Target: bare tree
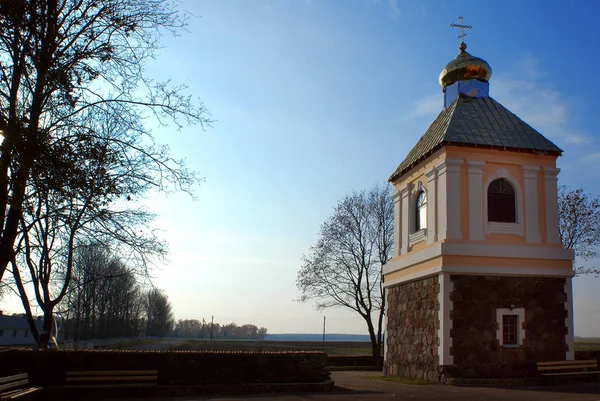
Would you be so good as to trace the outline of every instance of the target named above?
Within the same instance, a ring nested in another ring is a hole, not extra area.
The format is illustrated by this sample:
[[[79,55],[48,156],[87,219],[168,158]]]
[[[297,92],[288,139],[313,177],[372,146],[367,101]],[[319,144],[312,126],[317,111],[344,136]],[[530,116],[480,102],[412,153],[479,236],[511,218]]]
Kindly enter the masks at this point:
[[[53,322],[53,311],[65,296],[70,287],[76,249],[79,243],[89,241],[132,253],[140,271],[145,272],[148,260],[155,256],[161,257],[167,253],[166,244],[158,238],[150,227],[154,215],[140,208],[130,208],[128,199],[143,197],[152,187],[162,191],[168,182],[176,183],[186,190],[194,180],[194,176],[178,163],[171,160],[166,150],[140,143],[143,136],[137,121],[126,118],[126,110],[118,118],[98,110],[94,115],[84,112],[80,114],[81,125],[66,127],[47,148],[60,148],[61,152],[43,153],[34,161],[20,220],[21,228],[12,270],[25,308],[28,309],[29,296],[26,292],[19,266],[27,266],[26,273],[32,282],[37,304],[44,312],[43,329],[38,343],[41,348],[47,347]],[[82,157],[76,163],[72,158],[75,154]],[[34,324],[31,318],[32,332]]]
[[[163,32],[177,33],[185,24],[176,9],[176,2],[168,0],[7,0],[0,2],[0,130],[4,139],[0,147],[0,281],[9,263],[15,262],[15,245],[23,225],[22,218],[32,179],[36,178],[36,164],[42,160],[52,166],[55,178],[61,178],[61,169],[69,169],[90,155],[91,149],[85,146],[85,128],[89,128],[89,116],[106,113],[116,120],[142,121],[148,116],[154,116],[163,124],[167,119],[178,124],[209,124],[203,105],[182,94],[183,87],[164,82],[154,82],[144,75],[144,63],[158,54],[160,37]],[[149,131],[139,124],[137,134],[143,136],[138,143],[153,143]],[[35,185],[51,185],[52,181],[40,180]],[[81,139],[83,147],[69,146]],[[72,181],[71,185],[86,184]]]
[[[162,123],[165,118],[176,123],[209,124],[202,104],[195,104],[181,92],[184,88],[151,81],[143,75],[144,61],[156,55],[161,30],[175,32],[185,25],[170,0],[13,0],[0,3],[0,129],[4,138],[0,150],[0,280],[9,262],[26,312],[31,319],[29,299],[23,279],[32,282],[36,301],[44,313],[43,329],[38,340],[41,348],[47,345],[55,307],[61,302],[69,288],[76,246],[80,242],[92,241],[134,252],[144,269],[150,257],[166,253],[166,245],[156,237],[149,224],[154,216],[142,209],[128,207],[128,201],[143,197],[148,190],[190,189],[198,177],[181,163],[171,158],[166,147],[155,145],[150,132],[142,123],[149,114]]]
[[[267,329],[264,327],[260,327],[258,330],[257,335],[257,339],[260,340],[264,340],[267,334]]]
[[[174,319],[171,305],[166,295],[158,289],[150,289],[145,296],[144,310],[146,322],[146,335],[149,336],[165,337],[171,334],[174,327]]]
[[[67,335],[74,340],[122,337],[138,337],[142,332],[142,308],[143,294],[136,280],[136,275],[134,270],[128,267],[119,259],[102,246],[95,244],[90,244],[78,247],[69,291],[60,305],[60,313],[63,318]]]
[[[558,207],[559,211],[559,231],[562,244],[565,248],[573,250],[575,254],[574,269],[577,274],[591,274],[600,275],[600,270],[595,267],[587,267],[575,264],[579,258],[585,261],[594,258],[598,256],[598,248],[600,244],[600,197],[586,193],[582,188],[574,189],[569,189],[562,185],[559,189]]]
[[[320,227],[320,237],[316,245],[310,248],[309,256],[305,256],[303,265],[297,276],[297,286],[301,293],[300,301],[316,300],[318,309],[339,306],[348,308],[356,312],[365,320],[371,341],[373,355],[380,364],[384,306],[382,283],[382,267],[391,259],[393,240],[393,206],[389,186],[377,186],[368,191],[355,192],[342,199],[335,208],[333,213]]]

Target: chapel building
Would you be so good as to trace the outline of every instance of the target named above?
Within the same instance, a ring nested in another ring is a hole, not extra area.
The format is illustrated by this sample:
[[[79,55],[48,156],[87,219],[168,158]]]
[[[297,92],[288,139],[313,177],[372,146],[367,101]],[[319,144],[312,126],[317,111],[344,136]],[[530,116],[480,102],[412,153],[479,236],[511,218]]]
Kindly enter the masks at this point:
[[[384,371],[386,375],[441,381],[454,377],[498,378],[528,376],[537,361],[573,359],[572,251],[563,248],[559,235],[558,220],[556,159],[563,153],[561,149],[490,96],[488,90],[492,70],[487,62],[466,52],[466,45],[462,42],[458,56],[443,68],[439,78],[443,91],[443,109],[388,180],[394,185],[394,258],[383,268],[386,305],[386,331]]]

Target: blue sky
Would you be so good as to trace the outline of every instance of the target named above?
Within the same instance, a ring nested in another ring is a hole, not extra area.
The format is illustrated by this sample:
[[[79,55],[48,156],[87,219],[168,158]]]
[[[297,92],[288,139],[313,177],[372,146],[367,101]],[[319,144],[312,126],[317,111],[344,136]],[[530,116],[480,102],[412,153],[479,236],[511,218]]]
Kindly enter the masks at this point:
[[[458,54],[458,30],[448,27],[462,15],[473,28],[465,38],[470,53],[488,61],[493,69],[490,94],[566,151],[559,161],[561,183],[599,194],[600,139],[597,134],[600,87],[595,75],[600,61],[600,2],[530,1],[475,2],[471,1],[315,0],[181,0],[181,7],[191,14],[188,30],[176,38],[165,35],[161,56],[147,66],[148,75],[189,85],[190,93],[200,98],[213,115],[214,127],[203,132],[197,126],[178,131],[168,128],[155,128],[157,141],[170,144],[174,156],[185,159],[207,179],[196,191],[197,201],[184,194],[151,197],[147,203],[161,216],[156,224],[171,244],[170,260],[155,271],[156,285],[168,293],[178,318],[214,318],[218,322],[251,323],[267,327],[270,332],[321,332],[323,315],[327,316],[328,332],[365,333],[362,319],[342,310],[315,311],[313,305],[296,303],[295,277],[303,255],[316,240],[319,226],[345,194],[385,181],[441,110],[443,98],[437,79],[442,67]],[[575,279],[576,335],[600,336],[600,280],[589,277]]]

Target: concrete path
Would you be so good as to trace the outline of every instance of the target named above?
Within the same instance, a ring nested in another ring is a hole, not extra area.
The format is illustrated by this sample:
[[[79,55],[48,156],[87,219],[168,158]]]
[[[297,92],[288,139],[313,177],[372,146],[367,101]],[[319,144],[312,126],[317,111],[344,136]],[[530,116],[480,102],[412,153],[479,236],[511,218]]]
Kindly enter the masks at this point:
[[[600,401],[600,385],[587,383],[575,386],[551,386],[539,388],[530,388],[526,389],[461,387],[445,385],[410,385],[387,381],[364,379],[364,376],[380,376],[381,372],[333,372],[332,377],[338,387],[354,390],[358,392],[362,391],[369,393],[340,395],[336,395],[332,398],[321,398],[325,400],[384,400],[388,399],[417,401],[434,400],[453,400],[468,401],[473,400],[499,401],[504,400],[508,401],[543,400],[589,400]]]
[[[169,399],[173,401],[198,401],[202,400],[235,401],[247,399],[255,401],[271,401],[275,400],[292,401],[310,401],[314,400],[333,401],[376,401],[387,400],[410,401],[527,401],[541,400],[560,401],[567,400],[572,401],[585,400],[600,401],[600,384],[592,383],[587,383],[570,386],[552,386],[537,388],[486,388],[460,387],[445,385],[410,385],[387,381],[365,379],[364,376],[379,376],[382,372],[332,372],[332,378],[335,382],[338,391],[332,393],[316,394],[305,394],[258,396],[224,397],[185,397]]]

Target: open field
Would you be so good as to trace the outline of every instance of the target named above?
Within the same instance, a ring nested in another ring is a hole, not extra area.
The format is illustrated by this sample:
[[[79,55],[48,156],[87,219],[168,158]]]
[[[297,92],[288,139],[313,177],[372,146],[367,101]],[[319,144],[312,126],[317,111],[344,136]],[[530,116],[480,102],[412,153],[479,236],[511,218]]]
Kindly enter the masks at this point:
[[[257,350],[262,351],[325,351],[330,355],[370,355],[371,351],[369,342],[327,342],[323,343],[315,342],[293,341],[258,341],[230,340],[204,341],[192,339],[180,339],[178,344],[173,346],[171,349],[178,350],[215,350],[238,351],[253,351]]]
[[[214,341],[195,339],[170,338],[170,339],[155,340],[147,339],[137,341],[134,340],[128,343],[122,343],[114,347],[108,346],[105,348],[138,349],[188,350],[211,351],[324,351],[331,355],[371,355],[370,343],[366,342],[359,342],[333,341],[324,343],[305,341],[285,341],[229,340],[218,340]]]
[[[371,355],[370,343],[366,342],[334,341],[322,343],[318,342],[302,341],[260,341],[238,340],[221,340],[213,341],[193,339],[172,339],[170,340],[143,340],[142,346],[136,346],[136,348],[147,348],[143,345],[149,345],[148,348],[158,348],[180,350],[212,350],[245,351],[259,350],[266,351],[305,351],[312,350],[325,351],[330,355]],[[575,338],[575,351],[595,351],[600,350],[600,338]]]
[[[599,351],[600,349],[600,338],[575,338],[575,350],[578,351]]]
[[[128,349],[203,350],[250,351],[256,350],[271,351],[308,351],[312,350],[325,351],[331,355],[371,355],[370,343],[357,341],[328,341],[324,344],[320,342],[300,341],[268,341],[234,340],[220,340],[214,341],[194,339],[171,339],[149,339],[127,340],[107,346],[105,348]],[[600,337],[594,338],[575,338],[575,351],[600,351]],[[31,345],[21,345],[21,347],[34,347]],[[12,345],[13,348],[20,345]]]

